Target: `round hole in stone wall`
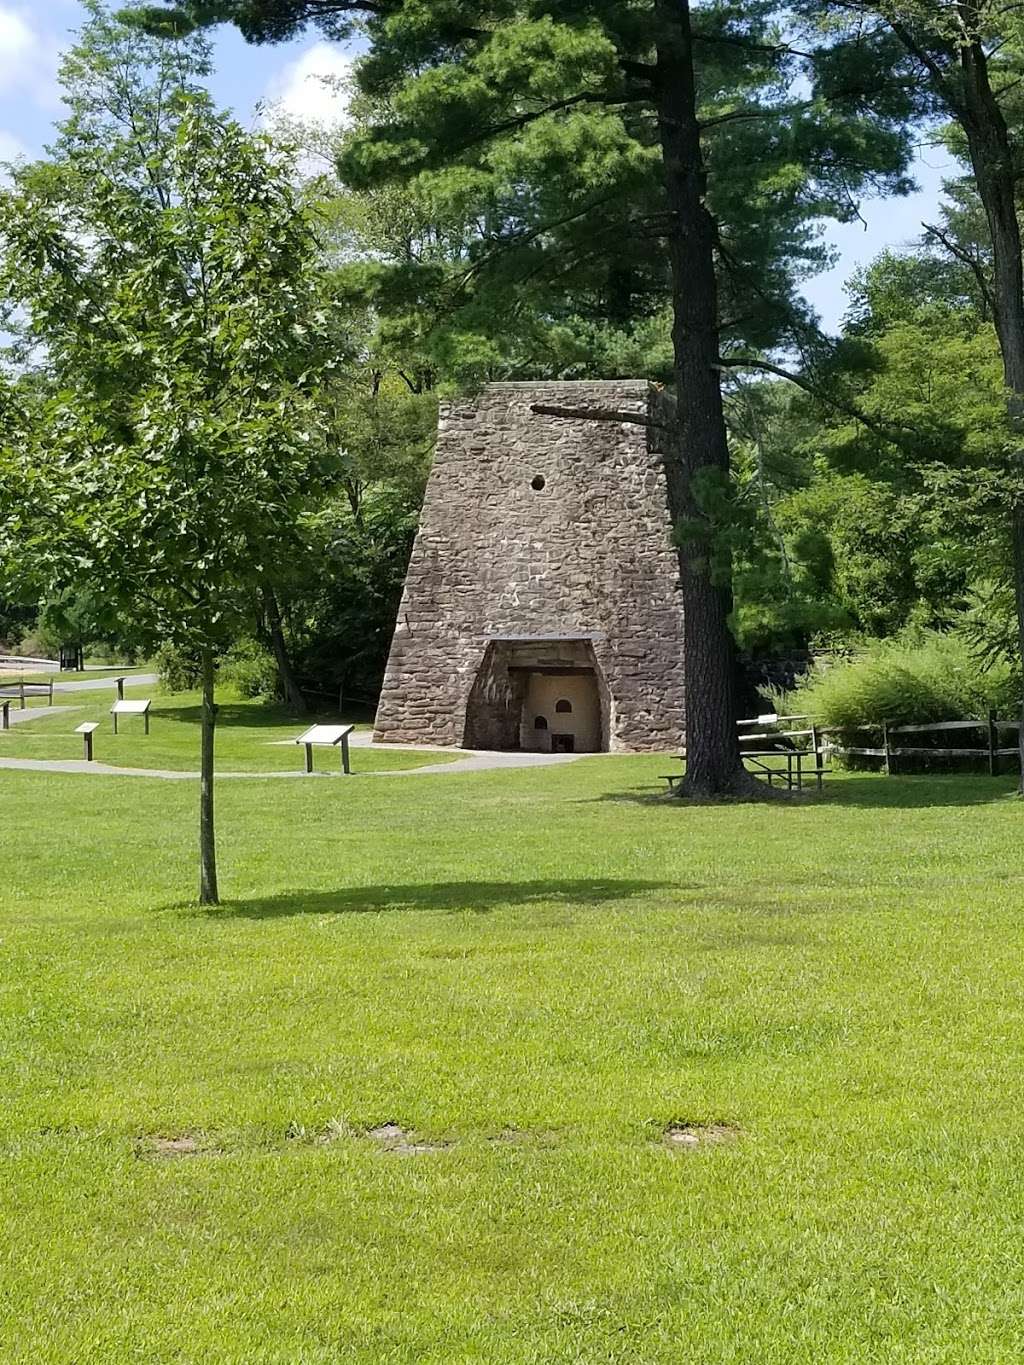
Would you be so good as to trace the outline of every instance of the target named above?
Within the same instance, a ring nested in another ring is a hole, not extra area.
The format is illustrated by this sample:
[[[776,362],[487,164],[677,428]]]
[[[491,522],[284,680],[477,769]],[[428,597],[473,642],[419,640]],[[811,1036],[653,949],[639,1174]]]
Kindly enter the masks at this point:
[[[538,474],[531,480],[531,488],[536,491],[542,491],[546,485],[546,480],[543,475]]]

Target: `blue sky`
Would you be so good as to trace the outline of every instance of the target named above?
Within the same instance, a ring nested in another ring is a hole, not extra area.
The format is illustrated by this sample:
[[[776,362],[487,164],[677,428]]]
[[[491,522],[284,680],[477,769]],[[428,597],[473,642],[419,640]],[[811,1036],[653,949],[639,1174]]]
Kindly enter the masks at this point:
[[[79,0],[0,0],[0,160],[40,152],[61,109],[55,77],[61,49],[69,45],[71,31],[82,21]],[[221,28],[214,35],[216,70],[211,89],[220,104],[232,108],[244,123],[254,123],[259,105],[282,105],[291,115],[327,122],[337,110],[337,100],[316,76],[345,74],[348,59],[340,49],[318,41],[314,35],[275,47],[248,47],[233,29]],[[805,292],[830,329],[836,328],[847,305],[843,285],[855,267],[872,259],[887,245],[898,245],[920,235],[922,222],[935,220],[941,178],[951,170],[940,151],[924,149],[915,171],[921,191],[905,199],[868,202],[860,207],[865,223],[829,226],[826,237],[841,252],[838,266],[808,282]]]

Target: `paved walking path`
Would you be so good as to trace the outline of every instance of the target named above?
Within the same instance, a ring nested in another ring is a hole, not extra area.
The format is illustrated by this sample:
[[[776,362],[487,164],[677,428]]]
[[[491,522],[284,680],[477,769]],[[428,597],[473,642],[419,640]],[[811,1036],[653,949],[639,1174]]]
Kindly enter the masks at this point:
[[[551,755],[508,752],[475,751],[466,753],[466,757],[452,762],[425,765],[413,768],[351,774],[366,777],[390,777],[461,773],[501,769],[540,767],[568,763],[590,755],[574,754]],[[145,777],[166,780],[197,780],[200,774],[196,771],[186,771],[116,767],[95,761],[90,763],[83,760],[40,760],[16,758],[0,758],[0,769],[44,772],[98,774],[114,776]],[[216,779],[252,779],[308,777],[326,778],[339,777],[343,774],[322,771],[309,775],[298,769],[272,772],[216,772]],[[386,746],[395,750],[403,746]]]
[[[64,682],[55,681],[53,687],[54,693],[61,692],[74,692],[107,689],[113,692],[116,674],[107,677]],[[157,673],[147,673],[135,674],[128,672],[123,675],[127,686],[146,685],[153,685],[157,683],[159,678]]]
[[[471,751],[459,749],[438,751],[462,755],[453,761],[427,764],[412,768],[352,774],[367,777],[395,777],[419,775],[452,774],[503,769],[543,767],[569,763],[591,754],[546,754],[511,751]],[[158,769],[126,768],[81,760],[45,760],[0,757],[0,768],[42,772],[99,774],[113,776],[146,777],[167,780],[198,780],[199,772]],[[395,744],[373,744],[372,730],[367,729],[354,732],[349,741],[357,751],[374,748],[413,753],[423,753],[418,746]],[[83,708],[71,706],[10,709],[11,724],[38,719],[60,712],[65,714]],[[217,779],[251,779],[304,777],[309,775],[298,769],[272,772],[216,772]],[[113,688],[113,677],[54,684],[54,692],[74,692]],[[125,675],[131,684],[149,685],[158,682],[158,674],[149,673],[138,675]],[[331,777],[341,775],[330,772],[317,772],[315,777]],[[284,740],[274,743],[292,746],[294,741]]]
[[[9,719],[12,726],[20,723],[39,719],[59,713],[66,714],[81,710],[81,707],[73,706],[45,706],[43,707],[27,707],[23,709],[16,709],[12,707],[9,713]]]

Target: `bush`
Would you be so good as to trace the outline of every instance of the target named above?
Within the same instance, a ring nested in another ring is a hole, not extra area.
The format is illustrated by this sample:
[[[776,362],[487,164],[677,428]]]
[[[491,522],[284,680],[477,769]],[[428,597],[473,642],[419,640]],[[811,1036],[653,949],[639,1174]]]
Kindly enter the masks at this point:
[[[234,645],[221,661],[219,669],[220,680],[234,689],[241,698],[279,699],[278,671],[272,655],[259,643],[248,638]]]
[[[55,659],[58,655],[58,650],[47,635],[34,629],[29,629],[22,634],[13,653],[28,658]]]
[[[194,690],[201,685],[201,667],[198,652],[183,649],[170,644],[163,644],[155,656],[155,664],[163,687],[170,692],[182,692]]]
[[[984,719],[989,709],[996,709],[1006,716],[1015,716],[1019,707],[1020,680],[1006,663],[982,663],[967,641],[955,634],[921,632],[909,637],[875,644],[857,658],[807,675],[784,700],[789,713],[812,715],[819,723],[852,732],[856,726],[891,724],[923,724],[951,720]]]

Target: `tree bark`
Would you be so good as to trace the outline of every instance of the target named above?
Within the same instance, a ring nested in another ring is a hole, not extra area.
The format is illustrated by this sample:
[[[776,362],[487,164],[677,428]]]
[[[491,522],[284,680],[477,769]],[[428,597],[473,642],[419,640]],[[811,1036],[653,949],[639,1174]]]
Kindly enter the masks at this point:
[[[706,181],[698,116],[689,0],[656,0],[657,62],[653,78],[670,226],[667,241],[672,280],[674,369],[678,423],[669,457],[677,462],[680,476],[676,481],[684,518],[692,525],[703,521],[695,490],[703,470],[728,476],[730,461],[720,382],[718,302],[715,262],[715,225],[705,203]],[[728,621],[732,605],[730,587],[713,580],[710,545],[692,540],[680,547],[686,665],[686,777],[679,789],[682,796],[705,798],[761,794],[763,785],[746,772],[740,754],[737,725],[736,652]]]
[[[217,709],[214,694],[214,659],[212,650],[204,648],[201,655],[202,698],[201,711],[200,833],[200,876],[199,903],[205,905],[219,905],[217,878],[214,814],[214,740]]]
[[[280,608],[272,587],[268,585],[262,589],[263,606],[266,625],[266,638],[275,660],[281,692],[287,707],[297,715],[305,715],[309,709],[294,672],[284,635]]]

